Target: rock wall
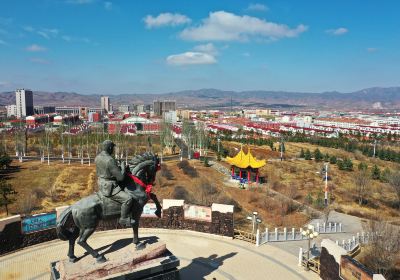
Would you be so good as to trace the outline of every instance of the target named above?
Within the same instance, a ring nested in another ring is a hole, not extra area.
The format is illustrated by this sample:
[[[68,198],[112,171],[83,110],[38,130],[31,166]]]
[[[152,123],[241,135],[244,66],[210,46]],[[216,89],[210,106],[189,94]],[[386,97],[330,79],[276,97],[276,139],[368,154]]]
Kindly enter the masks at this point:
[[[233,211],[233,206],[226,205],[230,210],[225,213],[217,211],[212,211],[211,221],[206,221],[194,219],[185,219],[184,214],[184,205],[180,206],[171,206],[167,209],[163,209],[163,213],[162,218],[150,217],[140,217],[140,228],[155,228],[174,229],[189,230],[206,233],[221,235],[229,237],[233,237],[234,228]],[[21,229],[21,217],[16,218],[0,220],[0,255],[15,251],[19,249],[40,243],[52,240],[57,239],[56,228],[50,228],[34,232],[28,234],[24,234]],[[100,222],[96,230],[101,231],[125,228],[119,224],[117,218]],[[166,205],[172,201],[166,201]],[[225,211],[222,207],[220,211]],[[225,205],[216,205],[220,207]],[[58,215],[61,213],[58,210]]]
[[[321,250],[320,261],[320,275],[321,279],[326,280],[340,280],[339,273],[339,265],[336,261],[333,255],[329,254],[328,250],[324,247],[323,246]]]

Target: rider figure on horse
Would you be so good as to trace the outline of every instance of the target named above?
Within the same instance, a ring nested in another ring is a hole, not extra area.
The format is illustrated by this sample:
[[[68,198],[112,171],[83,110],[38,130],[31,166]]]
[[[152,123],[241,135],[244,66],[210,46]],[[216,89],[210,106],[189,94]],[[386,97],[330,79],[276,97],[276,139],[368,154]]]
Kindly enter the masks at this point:
[[[130,213],[133,202],[133,197],[123,190],[119,184],[125,179],[126,173],[125,164],[123,161],[120,167],[112,156],[115,145],[111,140],[107,140],[103,142],[102,152],[97,155],[95,159],[98,182],[99,192],[102,196],[115,201],[121,203],[121,215],[119,221],[120,225],[130,226],[133,222],[130,217]]]

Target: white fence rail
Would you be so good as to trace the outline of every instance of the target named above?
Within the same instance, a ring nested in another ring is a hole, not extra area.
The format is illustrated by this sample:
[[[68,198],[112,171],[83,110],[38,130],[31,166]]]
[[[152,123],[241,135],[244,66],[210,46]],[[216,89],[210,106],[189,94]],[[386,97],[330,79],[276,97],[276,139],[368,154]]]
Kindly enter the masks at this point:
[[[303,228],[292,228],[288,230],[287,228],[283,228],[283,231],[277,228],[272,231],[271,232],[267,227],[264,232],[257,230],[256,237],[256,245],[259,246],[265,243],[270,242],[294,241],[303,240],[308,239],[302,235]],[[324,222],[321,226],[318,222],[313,229],[321,234],[336,233],[342,233],[342,223],[331,223],[325,224]]]
[[[351,239],[346,240],[342,240],[342,242],[337,241],[336,239],[336,244],[343,248],[347,251],[352,251],[355,247],[359,245],[368,243],[378,236],[379,236],[377,232],[370,232],[364,233],[366,232],[362,232],[360,233],[362,234],[358,233],[354,236],[354,234]]]

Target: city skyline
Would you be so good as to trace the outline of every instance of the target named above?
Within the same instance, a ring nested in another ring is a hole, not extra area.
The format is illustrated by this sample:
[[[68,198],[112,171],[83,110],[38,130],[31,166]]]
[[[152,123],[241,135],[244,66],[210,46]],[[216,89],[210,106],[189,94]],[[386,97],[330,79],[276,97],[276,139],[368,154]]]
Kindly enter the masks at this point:
[[[321,3],[317,1],[219,1],[215,3],[211,1],[183,5],[176,1],[165,2],[159,1],[138,4],[122,1],[67,0],[30,2],[16,1],[3,1],[0,5],[0,59],[6,67],[0,68],[0,92],[13,90],[22,87],[46,91],[72,91],[84,94],[163,93],[188,89],[215,88],[226,90],[273,90],[319,92],[335,90],[345,92],[376,86],[388,87],[400,85],[396,75],[399,71],[400,40],[396,34],[400,19],[395,15],[400,3],[388,1],[386,6],[373,1],[334,1]]]

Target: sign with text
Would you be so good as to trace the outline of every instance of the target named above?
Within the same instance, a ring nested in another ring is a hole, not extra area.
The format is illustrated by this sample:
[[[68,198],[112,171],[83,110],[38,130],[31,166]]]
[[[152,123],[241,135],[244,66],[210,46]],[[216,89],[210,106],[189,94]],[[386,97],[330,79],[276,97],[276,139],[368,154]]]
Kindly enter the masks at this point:
[[[157,210],[156,204],[154,203],[148,203],[143,207],[143,211],[141,217],[158,217],[155,215],[155,211]]]
[[[189,205],[185,204],[184,207],[184,218],[187,219],[191,219],[200,220],[204,221],[211,222],[211,208],[209,207],[193,205]]]
[[[48,213],[35,215],[33,216],[25,217],[22,221],[22,233],[26,234],[51,228],[54,228],[56,225],[56,220],[57,216],[55,212],[51,213]]]

